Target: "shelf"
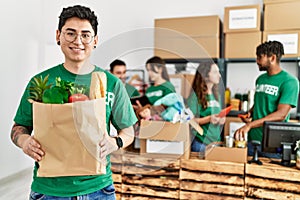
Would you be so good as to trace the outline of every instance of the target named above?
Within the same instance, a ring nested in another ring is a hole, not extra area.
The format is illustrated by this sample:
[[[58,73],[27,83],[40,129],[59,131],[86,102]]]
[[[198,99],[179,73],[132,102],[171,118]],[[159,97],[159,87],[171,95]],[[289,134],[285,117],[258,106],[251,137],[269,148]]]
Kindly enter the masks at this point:
[[[224,59],[222,58],[189,58],[185,59],[184,58],[180,59],[165,59],[163,60],[167,63],[174,64],[184,64],[189,62],[193,62],[198,63],[209,60],[214,60],[212,61],[216,62],[221,59]]]

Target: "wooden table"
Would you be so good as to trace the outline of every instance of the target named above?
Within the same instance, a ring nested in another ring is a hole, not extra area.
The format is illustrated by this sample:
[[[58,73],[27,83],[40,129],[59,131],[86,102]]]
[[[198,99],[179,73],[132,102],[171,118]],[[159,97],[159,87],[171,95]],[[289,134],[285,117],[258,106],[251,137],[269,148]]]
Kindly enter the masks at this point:
[[[300,171],[294,167],[292,168],[270,163],[269,159],[260,158],[264,165],[228,162],[211,161],[200,159],[193,152],[190,159],[183,159],[177,156],[154,154],[144,154],[121,152],[112,154],[112,168],[118,199],[188,199],[192,200],[197,199],[211,199],[215,200],[222,199],[277,199],[281,200],[288,199],[300,199]]]

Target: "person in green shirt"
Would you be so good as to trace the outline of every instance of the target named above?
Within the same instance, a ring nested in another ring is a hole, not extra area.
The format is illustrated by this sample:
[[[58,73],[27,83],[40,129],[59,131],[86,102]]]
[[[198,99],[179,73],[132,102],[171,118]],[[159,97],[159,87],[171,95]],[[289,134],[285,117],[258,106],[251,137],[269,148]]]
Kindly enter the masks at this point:
[[[133,86],[127,83],[126,82],[126,63],[124,61],[117,59],[110,64],[110,72],[119,78],[123,83],[130,98],[140,96],[140,94],[137,89]]]
[[[255,84],[256,86],[253,106],[248,113],[248,117],[244,120],[246,124],[242,127],[235,131],[235,139],[240,140],[245,138],[245,134],[248,133],[248,155],[254,155],[253,147],[250,141],[254,140],[262,142],[263,134],[263,123],[266,121],[289,121],[289,113],[292,108],[296,107],[298,101],[299,89],[299,80],[281,68],[280,64],[280,60],[284,52],[283,45],[277,41],[269,41],[261,44],[257,47],[256,52],[257,57],[256,61],[260,71],[267,71],[257,78]],[[272,155],[261,152],[261,148],[259,148],[259,155],[267,157],[280,157],[280,155]]]
[[[64,62],[42,72],[33,77],[27,86],[24,92],[16,114],[14,118],[14,124],[11,131],[11,139],[15,145],[21,148],[25,154],[35,160],[35,164],[33,174],[33,180],[31,187],[30,200],[40,199],[58,199],[62,200],[77,199],[115,199],[115,190],[113,184],[110,159],[109,154],[132,143],[134,136],[133,126],[137,120],[124,86],[121,81],[110,73],[96,66],[90,62],[90,55],[98,43],[97,27],[98,23],[97,16],[90,8],[79,5],[74,5],[63,9],[59,17],[59,24],[56,33],[56,40],[64,55]],[[91,74],[96,71],[101,71],[105,73],[107,78],[106,99],[106,122],[108,134],[111,122],[118,131],[118,137],[112,137],[107,134],[99,144],[101,149],[100,158],[107,159],[106,174],[100,175],[49,177],[37,177],[37,171],[39,167],[39,163],[47,153],[36,139],[31,135],[33,130],[33,115],[32,104],[27,101],[30,95],[29,89],[32,85],[32,81],[34,77],[44,77],[49,75],[49,83],[54,85],[56,76],[63,80],[85,85],[89,88],[91,79]]]
[[[159,57],[158,56],[154,56],[146,61],[146,69],[149,75],[150,87],[147,88],[145,94],[148,98],[151,105],[153,105],[155,102],[168,94],[172,93],[176,93],[175,88],[171,82],[170,81],[168,73],[165,65],[165,61]]]
[[[223,125],[225,122],[225,117],[218,117],[218,114],[221,110],[221,105],[219,96],[219,90],[218,86],[220,81],[221,75],[220,75],[218,66],[212,61],[208,61],[202,63],[198,66],[192,86],[192,90],[190,95],[187,100],[187,104],[193,113],[195,117],[196,122],[202,127],[203,131],[203,135],[200,135],[196,130],[192,129],[192,134],[193,134],[191,147],[191,151],[196,152],[205,152],[206,145],[211,144],[209,143],[220,141],[221,130],[220,125]]]

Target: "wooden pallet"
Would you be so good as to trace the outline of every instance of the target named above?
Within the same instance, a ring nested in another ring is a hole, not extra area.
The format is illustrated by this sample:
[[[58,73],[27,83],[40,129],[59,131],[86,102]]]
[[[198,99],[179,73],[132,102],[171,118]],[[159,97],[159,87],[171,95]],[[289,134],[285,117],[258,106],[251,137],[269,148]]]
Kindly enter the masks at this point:
[[[178,157],[172,156],[166,156],[159,154],[133,154],[125,153],[123,156],[122,181],[122,199],[179,199],[179,173],[180,163]]]
[[[240,163],[223,162],[202,160],[196,159],[181,159],[180,180],[180,199],[211,199],[215,200],[222,199],[243,199],[245,194],[244,181],[244,164]]]
[[[247,198],[272,199],[278,199],[282,200],[289,199],[300,199],[300,170],[294,168],[281,166],[276,164],[272,164],[267,160],[263,160],[263,165],[250,164],[246,164],[245,171],[245,183],[247,191],[246,196]]]
[[[117,200],[120,200],[122,195],[122,157],[123,151],[119,150],[120,151],[113,152],[110,156],[111,163],[112,177],[114,182],[114,186],[116,191],[116,196]]]

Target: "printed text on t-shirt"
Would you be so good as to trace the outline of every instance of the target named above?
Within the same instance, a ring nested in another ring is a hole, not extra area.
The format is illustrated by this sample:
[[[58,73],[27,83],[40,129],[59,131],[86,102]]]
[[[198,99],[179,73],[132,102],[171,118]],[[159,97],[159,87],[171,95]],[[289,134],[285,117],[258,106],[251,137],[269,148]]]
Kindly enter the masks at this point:
[[[256,92],[263,92],[270,95],[277,96],[278,94],[278,86],[275,86],[267,84],[260,84],[256,85]]]

